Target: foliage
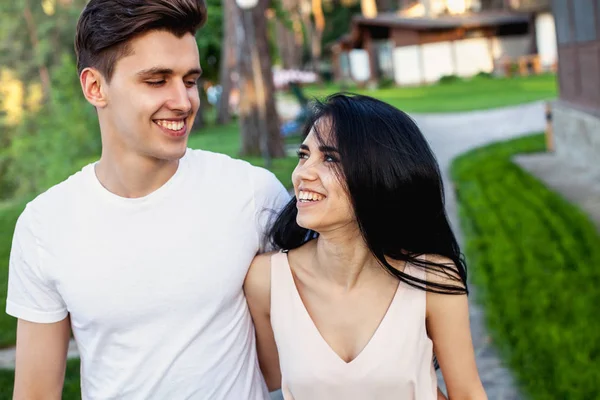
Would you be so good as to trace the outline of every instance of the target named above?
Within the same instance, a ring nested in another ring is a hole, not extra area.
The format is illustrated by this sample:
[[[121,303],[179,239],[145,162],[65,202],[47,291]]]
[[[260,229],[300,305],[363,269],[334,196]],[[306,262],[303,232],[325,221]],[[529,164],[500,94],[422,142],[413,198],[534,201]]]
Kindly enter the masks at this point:
[[[8,277],[8,265],[14,229],[17,220],[24,208],[28,199],[15,202],[0,204],[0,309],[4,311],[6,307],[6,300]],[[16,338],[16,320],[3,312],[0,314],[0,347],[14,346]]]
[[[461,156],[453,162],[452,173],[459,202],[459,210],[466,241],[466,251],[475,285],[480,289],[477,293],[486,310],[487,322],[494,340],[524,389],[532,400],[568,399],[573,400],[597,398],[600,388],[600,321],[596,318],[600,298],[600,238],[594,227],[583,213],[511,162],[513,154],[544,151],[544,138],[541,134],[479,148]]]
[[[0,309],[5,309],[8,272],[8,263],[14,228],[17,219],[24,208],[27,200],[31,200],[31,195],[23,200],[6,203],[0,203]],[[239,147],[240,136],[235,122],[228,125],[212,127],[192,135],[189,141],[189,148],[201,148],[206,150],[220,152],[236,157]],[[297,163],[297,156],[290,156],[286,158],[273,160],[272,171],[286,187],[291,188],[291,173]],[[15,345],[15,319],[3,313],[0,313],[0,347]],[[64,165],[61,173],[72,173],[90,160],[81,159],[78,165],[72,165],[71,171]],[[255,157],[245,159],[254,165],[263,166],[263,160]],[[286,138],[289,144],[294,145],[300,140],[297,138]]]
[[[223,5],[221,0],[206,0],[208,18],[205,25],[198,31],[196,35],[204,79],[214,82],[218,80],[221,53],[221,49],[223,37],[223,13],[224,15]]]
[[[81,400],[80,379],[80,361],[76,359],[74,360],[69,360],[67,363],[64,386],[62,396],[63,400]],[[0,398],[5,399],[9,399],[13,397],[14,370],[0,370]]]
[[[228,125],[211,127],[197,133],[190,137],[189,142],[189,147],[203,149],[222,153],[238,159],[240,135],[237,125],[235,122]],[[295,155],[284,158],[273,159],[273,164],[271,170],[276,176],[287,188],[291,188],[291,174],[297,163],[297,158]],[[256,157],[242,157],[253,165],[264,166],[262,158]],[[287,145],[295,145],[300,139],[296,137],[286,138]]]
[[[475,77],[480,78],[490,78],[490,79],[494,77],[494,75],[492,73],[484,71],[481,71],[475,75],[477,76]]]
[[[438,81],[439,84],[443,84],[454,83],[460,81],[461,79],[459,76],[451,74],[452,75],[445,75],[441,77],[440,78]]]
[[[341,37],[350,32],[352,17],[361,13],[360,1],[346,1],[333,0],[329,1],[324,1],[323,5],[326,24],[322,39],[322,44],[324,49],[327,50],[328,46],[332,44]]]
[[[380,79],[378,82],[378,88],[380,89],[393,88],[395,85],[395,80],[392,78],[387,77]]]
[[[26,114],[15,130],[9,147],[2,152],[7,165],[3,181],[10,184],[11,191],[2,192],[2,197],[19,196],[31,193],[37,193],[66,178],[83,164],[85,160],[98,155],[100,151],[100,136],[95,111],[83,98],[79,85],[75,63],[71,56],[63,53],[62,64],[52,71],[53,84],[61,89],[52,91],[51,101],[43,105],[39,111]]]
[[[436,84],[413,87],[398,87],[383,89],[355,89],[351,87],[344,88],[337,84],[321,85],[310,85],[305,88],[305,94],[309,97],[315,97],[320,98],[344,90],[375,97],[405,111],[414,113],[453,112],[493,108],[540,100],[551,99],[555,98],[557,93],[556,77],[552,74],[535,76],[506,78],[474,78],[441,85]]]
[[[0,16],[0,65],[15,71],[20,79],[26,82],[32,80],[39,79],[39,67],[44,66],[50,69],[60,64],[63,53],[73,53],[73,40],[76,28],[75,23],[83,7],[87,1],[83,0],[58,1],[54,0],[38,1],[26,1],[3,1]],[[30,16],[32,25],[27,22],[26,14]]]

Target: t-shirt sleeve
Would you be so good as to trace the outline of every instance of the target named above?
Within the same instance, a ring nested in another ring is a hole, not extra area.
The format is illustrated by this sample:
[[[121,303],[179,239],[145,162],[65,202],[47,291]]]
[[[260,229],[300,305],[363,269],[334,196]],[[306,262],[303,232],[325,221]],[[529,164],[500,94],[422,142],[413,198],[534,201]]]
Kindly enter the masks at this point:
[[[290,195],[281,182],[276,178],[274,174],[267,170],[260,168],[256,170],[254,182],[254,195],[255,203],[257,232],[259,240],[259,253],[271,250],[267,236],[268,231],[278,214],[291,199]]]
[[[15,229],[9,261],[8,292],[7,296],[6,309],[7,314],[17,318],[36,323],[53,323],[63,320],[68,314],[67,308],[62,298],[51,281],[45,275],[40,264],[39,251],[39,241],[36,234],[31,210],[28,206],[18,219]]]

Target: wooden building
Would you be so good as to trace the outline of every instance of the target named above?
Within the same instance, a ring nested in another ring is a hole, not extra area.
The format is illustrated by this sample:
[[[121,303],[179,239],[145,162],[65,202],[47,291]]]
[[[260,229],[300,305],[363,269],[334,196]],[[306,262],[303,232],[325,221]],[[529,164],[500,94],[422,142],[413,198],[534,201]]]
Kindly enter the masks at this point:
[[[353,19],[350,32],[339,40],[332,49],[335,75],[336,79],[351,79],[355,81],[376,81],[382,78],[393,79],[397,85],[411,85],[434,82],[445,75],[471,76],[481,72],[492,72],[509,59],[515,61],[524,56],[537,55],[543,69],[550,70],[556,67],[556,37],[553,17],[550,11],[549,0],[504,0],[501,6],[473,1],[461,3],[467,11],[455,9],[456,13],[442,12],[444,4],[451,4],[440,0],[435,1],[410,1],[413,6],[402,10],[380,14],[373,18],[358,16]]]
[[[553,106],[553,121],[555,146],[557,154],[565,157],[575,164],[600,171],[600,0],[553,0],[552,5],[556,26],[559,61],[558,71],[559,91],[559,99]]]

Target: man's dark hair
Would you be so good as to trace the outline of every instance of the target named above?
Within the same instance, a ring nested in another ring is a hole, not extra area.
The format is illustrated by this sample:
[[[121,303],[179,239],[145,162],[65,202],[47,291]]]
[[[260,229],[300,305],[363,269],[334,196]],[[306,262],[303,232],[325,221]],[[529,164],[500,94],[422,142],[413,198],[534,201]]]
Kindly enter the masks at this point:
[[[182,37],[187,33],[195,34],[198,29],[205,23],[207,16],[206,6],[204,0],[91,0],[84,9],[78,21],[75,42],[78,72],[88,67],[97,68],[110,82],[117,61],[131,52],[129,41],[139,35],[154,30],[161,30],[170,32],[178,37]]]

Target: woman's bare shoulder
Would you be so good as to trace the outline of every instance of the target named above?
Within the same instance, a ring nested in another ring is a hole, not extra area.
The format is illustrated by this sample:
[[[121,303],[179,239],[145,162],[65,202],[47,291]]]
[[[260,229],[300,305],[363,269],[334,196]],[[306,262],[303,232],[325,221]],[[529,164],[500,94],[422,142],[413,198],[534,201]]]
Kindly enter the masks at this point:
[[[249,302],[253,302],[264,305],[267,309],[270,302],[271,276],[270,268],[271,266],[271,256],[277,252],[271,252],[260,254],[255,256],[249,267],[244,283],[244,290],[246,297]]]
[[[426,281],[441,284],[446,284],[464,286],[460,282],[461,277],[460,276],[459,270],[455,263],[449,258],[444,256],[433,254],[427,254],[422,257],[422,259],[429,263],[426,276],[427,276]]]

